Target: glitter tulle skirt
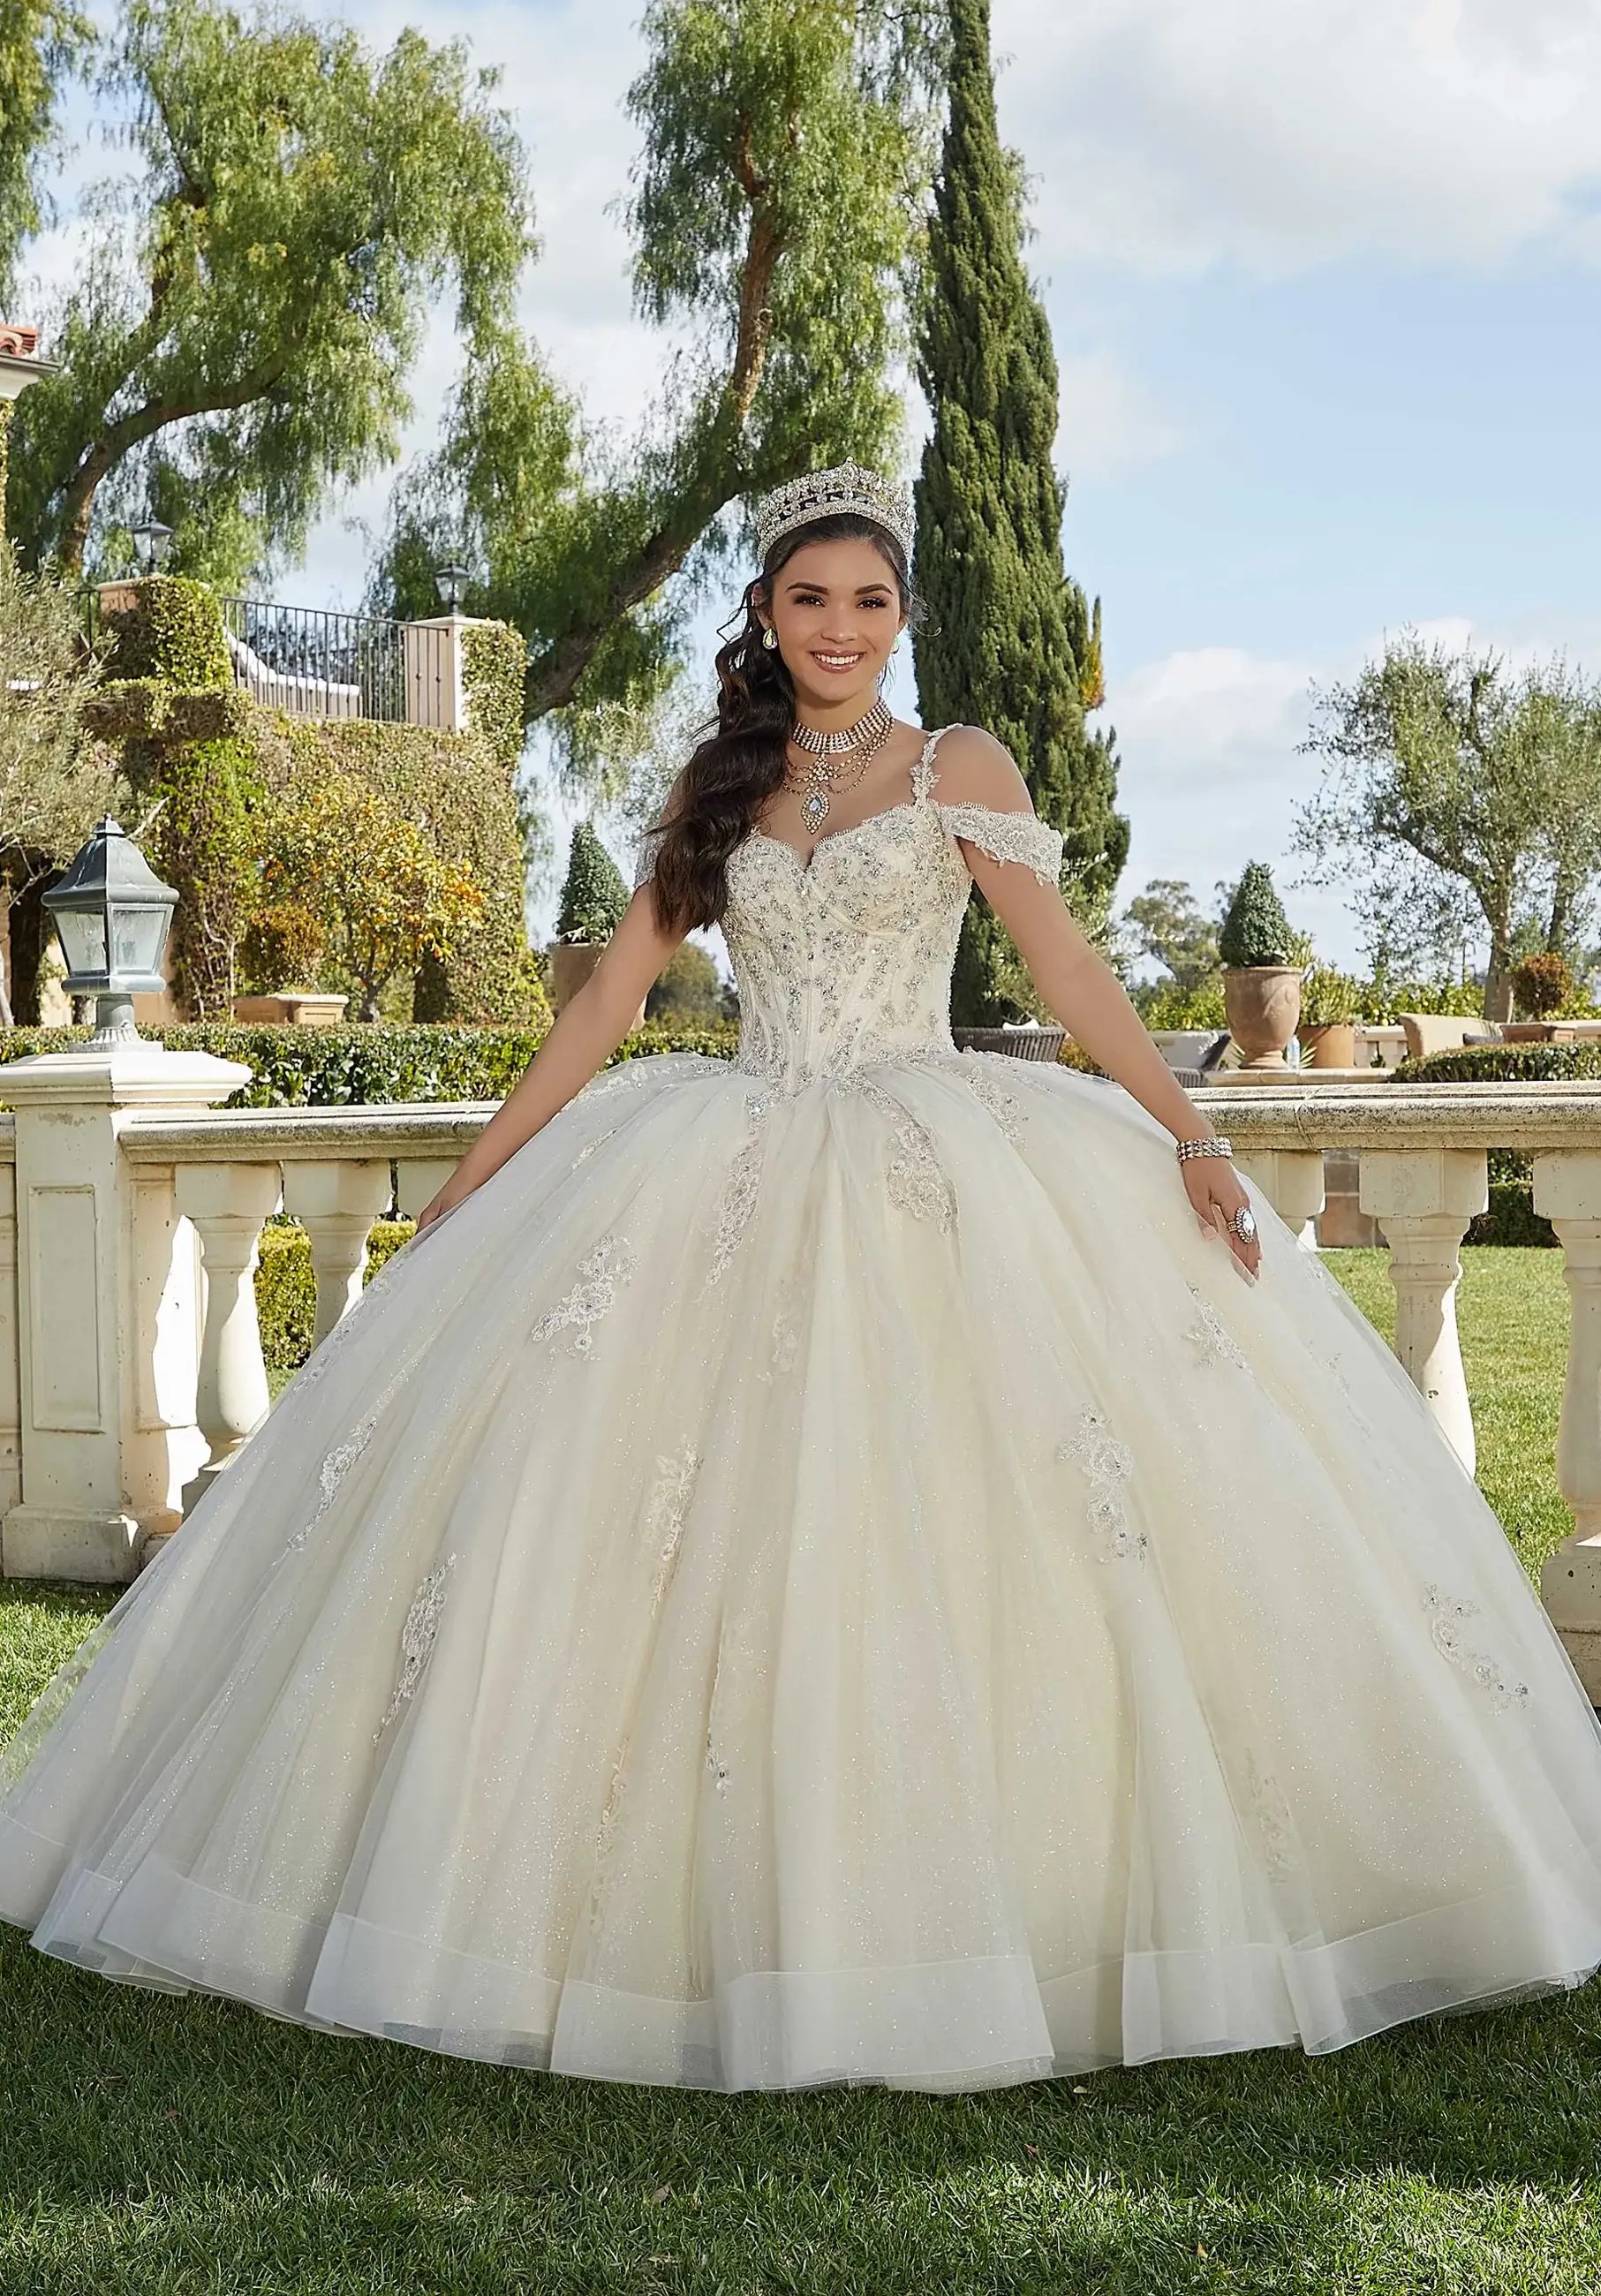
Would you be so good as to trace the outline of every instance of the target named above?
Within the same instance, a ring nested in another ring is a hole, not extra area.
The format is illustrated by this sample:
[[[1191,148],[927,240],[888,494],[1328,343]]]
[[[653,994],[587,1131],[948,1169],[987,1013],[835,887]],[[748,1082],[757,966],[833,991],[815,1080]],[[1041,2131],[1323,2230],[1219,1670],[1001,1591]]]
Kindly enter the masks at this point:
[[[677,1054],[607,1071],[435,1229],[406,1246],[291,1384],[250,1443],[50,1685],[0,1755],[0,1912],[44,1951],[133,1984],[228,1995],[316,2028],[580,2075],[732,2089],[857,2080],[957,2090],[1153,2058],[1285,2044],[1326,2052],[1410,2017],[1578,1983],[1601,1963],[1601,1730],[1498,1525],[1388,1351],[1258,1194],[1264,1273],[1252,1286],[1189,1211],[1167,1136],[1115,1087],[1053,1067],[984,1056],[882,1063],[851,1089],[818,1082],[776,1097],[727,1063]]]

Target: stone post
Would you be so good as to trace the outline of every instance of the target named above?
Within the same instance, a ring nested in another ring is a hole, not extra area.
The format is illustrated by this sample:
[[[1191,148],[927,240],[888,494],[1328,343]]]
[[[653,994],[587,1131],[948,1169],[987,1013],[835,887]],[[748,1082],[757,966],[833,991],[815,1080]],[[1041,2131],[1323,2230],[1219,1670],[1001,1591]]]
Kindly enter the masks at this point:
[[[0,1521],[0,1573],[122,1583],[134,1578],[150,1546],[181,1521],[183,1485],[209,1451],[195,1419],[201,1283],[194,1232],[180,1217],[171,1166],[130,1164],[119,1144],[142,1114],[189,1112],[218,1103],[250,1078],[244,1065],[138,1042],[40,1055],[0,1066],[0,1100],[15,1111],[16,1285],[21,1424],[21,1496]]]
[[[1456,1321],[1455,1295],[1461,1271],[1460,1244],[1469,1221],[1488,1202],[1487,1157],[1482,1149],[1423,1148],[1413,1150],[1366,1150],[1361,1159],[1359,1207],[1378,1219],[1390,1249],[1390,1269],[1397,1297],[1396,1354],[1428,1404],[1439,1426],[1471,1473],[1475,1464],[1475,1440]]]
[[[1318,1250],[1316,1222],[1325,1205],[1324,1159],[1321,1150],[1260,1149],[1239,1152],[1235,1160],[1239,1169],[1263,1193],[1275,1211],[1291,1228],[1304,1250]]]

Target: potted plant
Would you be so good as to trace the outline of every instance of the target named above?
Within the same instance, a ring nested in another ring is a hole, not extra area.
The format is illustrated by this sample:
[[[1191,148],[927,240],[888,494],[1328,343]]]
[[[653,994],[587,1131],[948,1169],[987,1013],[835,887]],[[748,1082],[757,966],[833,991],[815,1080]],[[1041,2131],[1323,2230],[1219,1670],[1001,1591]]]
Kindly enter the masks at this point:
[[[1506,1041],[1553,1041],[1556,1032],[1550,1016],[1573,996],[1573,983],[1569,965],[1558,951],[1539,951],[1523,957],[1511,969],[1510,984],[1515,1010],[1523,1018],[1502,1024],[1501,1034]]]
[[[550,1002],[557,1013],[592,974],[603,948],[626,911],[630,897],[619,869],[588,821],[580,821],[573,830],[554,941],[550,952]]]
[[[1285,1069],[1285,1051],[1295,1031],[1299,1017],[1301,967],[1294,961],[1295,939],[1265,864],[1248,863],[1231,898],[1218,939],[1224,972],[1224,996],[1229,1028],[1247,1070]]]
[[[1296,1032],[1308,1064],[1317,1068],[1350,1068],[1355,1065],[1355,1020],[1359,990],[1357,982],[1333,967],[1314,961],[1303,975],[1301,992],[1301,1021]]]

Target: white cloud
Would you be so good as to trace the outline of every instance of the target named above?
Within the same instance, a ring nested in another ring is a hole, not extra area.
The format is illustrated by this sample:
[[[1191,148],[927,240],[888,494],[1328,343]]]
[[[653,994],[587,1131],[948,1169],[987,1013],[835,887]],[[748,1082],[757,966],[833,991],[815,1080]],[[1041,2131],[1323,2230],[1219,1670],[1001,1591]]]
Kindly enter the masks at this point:
[[[1059,440],[1071,447],[1071,477],[1110,480],[1157,461],[1190,445],[1190,430],[1162,407],[1145,386],[1128,371],[1115,352],[1100,348],[1060,356]]]
[[[1589,0],[996,0],[995,42],[1014,62],[1000,81],[1003,132],[1022,149],[1037,180],[1034,215],[1045,266],[1083,263],[1149,275],[1195,272],[1219,264],[1277,277],[1344,256],[1486,265],[1539,244],[1571,252],[1601,252],[1591,202],[1601,176],[1601,13]]]

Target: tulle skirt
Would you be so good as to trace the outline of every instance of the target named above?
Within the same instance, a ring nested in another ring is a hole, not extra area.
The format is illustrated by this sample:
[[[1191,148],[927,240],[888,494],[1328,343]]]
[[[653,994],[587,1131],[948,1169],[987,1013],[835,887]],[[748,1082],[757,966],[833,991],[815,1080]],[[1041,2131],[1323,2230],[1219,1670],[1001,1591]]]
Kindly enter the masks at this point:
[[[1055,1067],[972,1054],[776,1095],[727,1063],[675,1054],[606,1071],[441,1224],[402,1250],[0,1750],[0,1912],[44,1951],[136,1985],[216,1992],[326,2030],[595,2077],[734,2089],[855,2080],[957,2090],[1147,2059],[1288,2044],[1326,2052],[1409,2017],[1577,1983],[1601,1964],[1601,1728],[1499,1526],[1389,1351],[1257,1193],[1263,1275],[1252,1285],[1189,1210],[1167,1135],[1116,1087]]]

